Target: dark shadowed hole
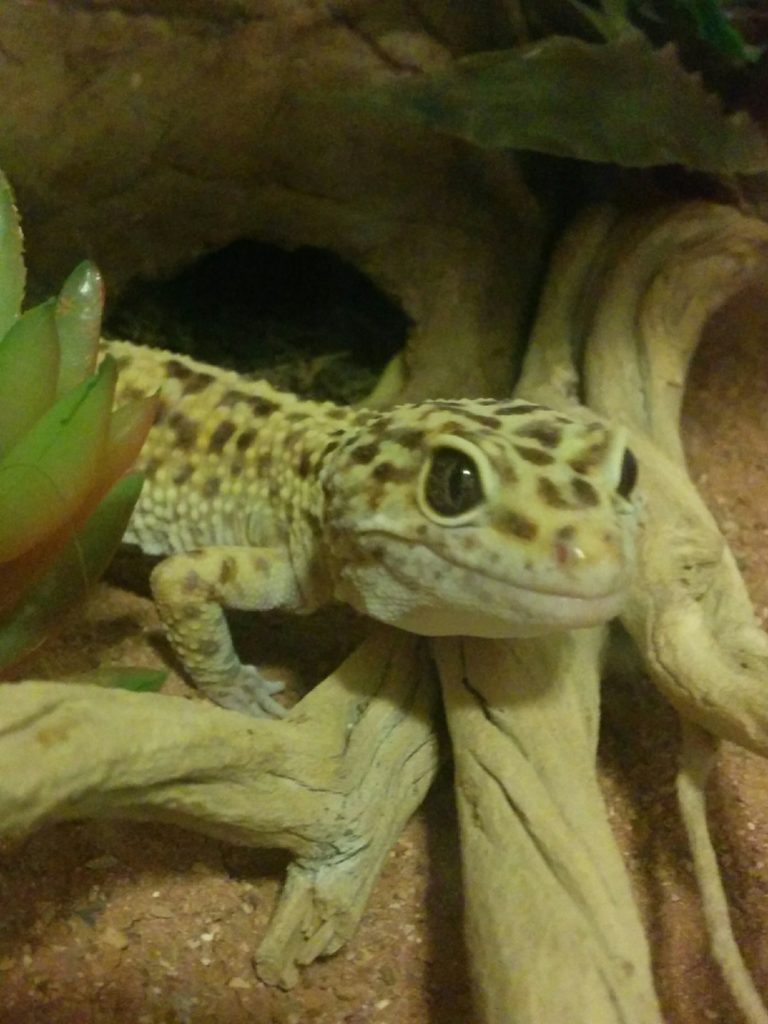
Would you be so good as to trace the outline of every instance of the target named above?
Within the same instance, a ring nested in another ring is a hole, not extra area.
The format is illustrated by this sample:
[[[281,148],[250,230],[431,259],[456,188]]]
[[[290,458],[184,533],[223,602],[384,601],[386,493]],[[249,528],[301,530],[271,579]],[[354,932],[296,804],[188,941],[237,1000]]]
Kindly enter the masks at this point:
[[[105,325],[105,335],[166,347],[273,382],[277,386],[315,398],[354,402],[370,391],[387,362],[403,347],[409,326],[407,315],[360,271],[330,251],[307,247],[291,251],[250,240],[241,240],[206,256],[171,279],[159,282],[134,281],[111,307]]]

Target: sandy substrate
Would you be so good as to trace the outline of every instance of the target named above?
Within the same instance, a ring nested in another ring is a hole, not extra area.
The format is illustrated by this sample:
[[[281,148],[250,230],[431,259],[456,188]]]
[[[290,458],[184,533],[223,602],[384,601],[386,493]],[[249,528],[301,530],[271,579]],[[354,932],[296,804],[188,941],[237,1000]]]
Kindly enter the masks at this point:
[[[459,850],[449,771],[444,773],[420,814],[409,825],[391,854],[356,939],[335,957],[305,969],[299,987],[288,993],[262,986],[253,972],[252,955],[277,895],[283,860],[279,855],[235,848],[172,828],[114,822],[86,822],[49,827],[13,846],[0,847],[0,1024],[305,1024],[474,1024],[462,938]],[[652,940],[659,988],[668,1024],[740,1023],[708,954],[686,847],[675,806],[673,780],[677,739],[675,717],[642,681],[630,692],[609,686],[600,762],[612,821],[629,864]],[[745,322],[712,333],[697,355],[683,426],[694,475],[736,552],[764,624],[768,618],[768,302]],[[763,995],[768,999],[768,764],[731,746],[725,752],[712,791],[714,835],[730,897],[737,935]],[[147,599],[106,584],[95,593],[84,622],[80,620],[26,670],[28,676],[83,671],[100,662],[162,665],[162,646],[151,643],[157,622]],[[291,623],[280,633],[285,647],[295,647]],[[182,683],[172,677],[168,689],[180,693]],[[335,656],[327,643],[323,659]]]

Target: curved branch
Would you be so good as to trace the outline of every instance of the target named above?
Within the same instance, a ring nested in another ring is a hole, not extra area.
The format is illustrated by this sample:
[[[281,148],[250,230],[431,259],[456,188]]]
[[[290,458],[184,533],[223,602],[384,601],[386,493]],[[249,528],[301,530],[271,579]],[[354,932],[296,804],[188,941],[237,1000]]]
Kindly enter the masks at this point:
[[[383,860],[410,815],[421,802],[438,768],[437,690],[423,641],[385,628],[377,630],[344,664],[280,721],[258,720],[186,699],[55,683],[29,682],[0,688],[0,830],[7,832],[30,828],[43,820],[103,816],[172,821],[231,841],[290,850],[299,858],[258,955],[260,972],[270,980],[288,986],[296,980],[296,966],[339,948],[355,929]]]
[[[443,640],[436,643],[447,715],[453,743],[466,891],[467,936],[484,1024],[562,1024],[661,1024],[653,986],[649,952],[624,867],[609,827],[596,777],[595,756],[603,628],[506,643],[477,640]]]

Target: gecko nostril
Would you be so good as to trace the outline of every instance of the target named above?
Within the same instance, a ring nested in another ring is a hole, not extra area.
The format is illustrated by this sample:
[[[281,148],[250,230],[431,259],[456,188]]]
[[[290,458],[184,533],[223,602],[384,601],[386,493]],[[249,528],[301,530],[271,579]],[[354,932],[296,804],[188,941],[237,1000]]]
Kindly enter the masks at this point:
[[[556,532],[554,546],[554,557],[557,565],[562,567],[573,566],[583,561],[586,557],[582,548],[575,542],[576,530],[571,526],[566,526]]]

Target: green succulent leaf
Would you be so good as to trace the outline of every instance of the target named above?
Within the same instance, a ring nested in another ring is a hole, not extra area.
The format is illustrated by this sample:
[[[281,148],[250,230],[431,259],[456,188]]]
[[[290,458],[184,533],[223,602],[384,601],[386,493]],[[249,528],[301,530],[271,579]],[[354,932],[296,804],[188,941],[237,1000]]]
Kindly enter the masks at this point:
[[[554,36],[520,49],[477,54],[458,60],[445,72],[334,97],[336,102],[398,120],[406,120],[464,138],[484,148],[512,148],[635,167],[677,163],[710,173],[755,173],[768,169],[768,144],[756,124],[743,112],[726,116],[718,98],[705,90],[699,77],[684,70],[672,45],[655,50],[640,32],[630,31],[604,44],[591,44],[576,38]]]
[[[107,442],[116,376],[114,360],[106,359],[96,374],[58,400],[0,461],[0,562],[17,557],[64,524],[77,510],[100,480],[100,462]]]
[[[46,574],[28,590],[22,602],[11,612],[0,619],[0,667],[9,665],[40,644],[68,608],[85,596],[104,571],[123,535],[143,482],[142,475],[134,474],[121,479],[104,498],[85,524],[59,554]]]
[[[58,393],[62,394],[79,384],[94,371],[97,357],[104,297],[103,279],[96,266],[88,261],[82,263],[71,273],[61,290],[56,305],[55,320],[61,347],[61,363]]]
[[[165,682],[167,675],[166,671],[131,667],[113,666],[105,666],[90,672],[67,678],[66,682],[81,683],[102,687],[123,689],[135,692],[157,692]]]
[[[23,258],[23,240],[18,217],[9,183],[0,171],[0,339],[18,318],[24,293],[25,277],[25,270]]]
[[[108,483],[131,467],[138,455],[155,418],[159,401],[156,396],[148,396],[130,401],[113,411],[110,422],[108,442],[103,461],[103,474]]]
[[[59,345],[54,321],[53,302],[47,302],[24,313],[12,326],[0,344],[0,454],[8,452],[54,402],[59,372]]]

